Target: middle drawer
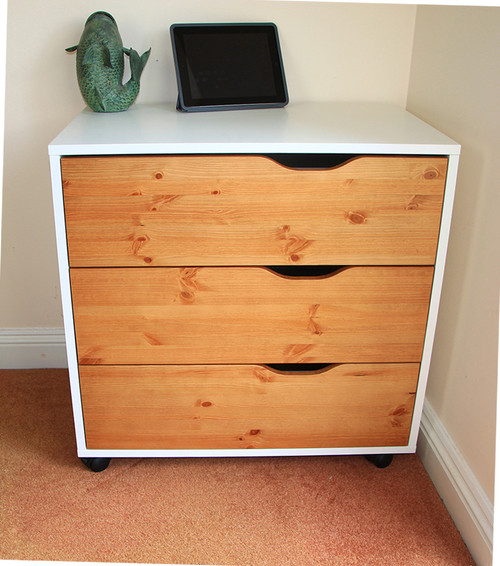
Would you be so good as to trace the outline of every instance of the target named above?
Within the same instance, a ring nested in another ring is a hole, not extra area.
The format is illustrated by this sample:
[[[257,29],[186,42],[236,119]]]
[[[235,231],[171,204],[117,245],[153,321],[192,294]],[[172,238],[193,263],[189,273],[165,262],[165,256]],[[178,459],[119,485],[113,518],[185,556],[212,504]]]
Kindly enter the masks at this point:
[[[389,267],[342,267],[322,277],[293,277],[280,275],[267,268],[250,267],[122,268],[74,268],[70,269],[79,364],[154,364],[279,363],[420,362],[424,338],[434,268],[425,266]]]

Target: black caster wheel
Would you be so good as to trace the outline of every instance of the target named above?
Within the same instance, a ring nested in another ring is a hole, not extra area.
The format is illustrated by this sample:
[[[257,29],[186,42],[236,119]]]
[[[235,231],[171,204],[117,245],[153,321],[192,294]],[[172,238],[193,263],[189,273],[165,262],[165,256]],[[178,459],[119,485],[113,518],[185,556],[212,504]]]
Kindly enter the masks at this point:
[[[95,457],[97,458],[81,458],[81,461],[90,469],[94,472],[100,472],[105,470],[108,466],[110,462],[111,458],[101,458]]]
[[[366,455],[366,459],[374,464],[378,468],[384,468],[388,467],[391,463],[393,459],[393,454],[378,454],[376,455]]]

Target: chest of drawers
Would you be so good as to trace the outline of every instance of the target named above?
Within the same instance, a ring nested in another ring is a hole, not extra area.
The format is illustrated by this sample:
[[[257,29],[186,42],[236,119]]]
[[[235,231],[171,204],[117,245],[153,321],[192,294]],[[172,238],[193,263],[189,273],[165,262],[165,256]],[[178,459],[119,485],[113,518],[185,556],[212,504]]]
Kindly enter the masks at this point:
[[[415,451],[436,320],[460,146],[402,110],[382,105],[337,105],[315,104],[269,110],[186,115],[160,107],[136,106],[126,113],[105,115],[84,112],[50,144],[51,165],[65,327],[78,452],[94,469],[113,456],[221,456],[309,454],[389,454]]]

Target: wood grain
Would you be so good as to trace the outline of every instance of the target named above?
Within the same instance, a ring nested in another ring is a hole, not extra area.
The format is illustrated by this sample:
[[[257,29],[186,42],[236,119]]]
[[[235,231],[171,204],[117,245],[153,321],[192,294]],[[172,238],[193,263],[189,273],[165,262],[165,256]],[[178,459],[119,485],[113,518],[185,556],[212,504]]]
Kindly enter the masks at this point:
[[[280,373],[257,365],[215,366],[84,366],[80,368],[80,375],[87,447],[93,449],[227,449],[377,446],[395,446],[407,443],[420,364],[395,364],[353,365],[349,364],[332,367],[319,373],[292,374]]]
[[[62,175],[70,262],[72,266],[136,266],[314,264],[369,265],[434,264],[448,160],[444,157],[372,156],[358,157],[336,168],[316,170],[296,170],[285,167],[265,156],[185,155],[181,156],[143,156],[67,157],[62,159]]]
[[[280,276],[265,268],[244,267],[160,268],[71,268],[71,279],[78,354],[80,364],[290,363],[320,362],[325,363],[358,362],[418,362],[422,351],[433,272],[433,267],[344,267],[330,276],[315,278],[297,278]]]

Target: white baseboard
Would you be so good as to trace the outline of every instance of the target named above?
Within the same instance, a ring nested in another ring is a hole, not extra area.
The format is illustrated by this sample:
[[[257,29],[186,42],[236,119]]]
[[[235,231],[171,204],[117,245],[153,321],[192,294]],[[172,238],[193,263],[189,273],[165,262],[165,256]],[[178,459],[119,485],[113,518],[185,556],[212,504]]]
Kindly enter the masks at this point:
[[[424,405],[417,451],[424,466],[467,546],[478,566],[490,566],[492,562],[493,530],[493,505],[439,418],[430,403],[426,400]]]
[[[67,367],[65,339],[63,328],[0,328],[0,369],[60,368]]]

